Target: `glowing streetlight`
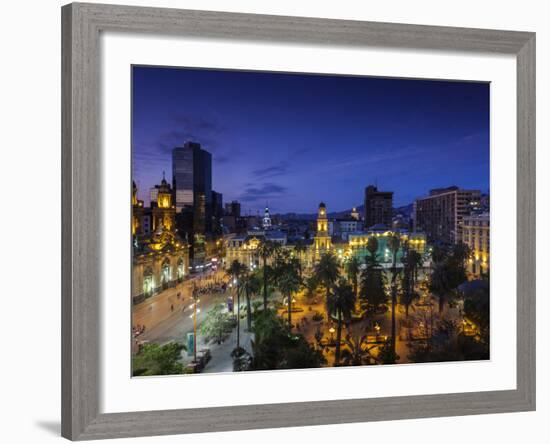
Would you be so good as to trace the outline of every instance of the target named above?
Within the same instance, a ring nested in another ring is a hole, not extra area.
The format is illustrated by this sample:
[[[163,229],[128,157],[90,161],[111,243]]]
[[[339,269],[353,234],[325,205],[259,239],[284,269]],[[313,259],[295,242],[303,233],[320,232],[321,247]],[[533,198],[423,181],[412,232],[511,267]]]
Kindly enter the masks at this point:
[[[333,336],[335,332],[335,331],[334,327],[331,326],[329,330],[329,332],[331,336],[331,342],[333,342],[334,338],[333,340]]]

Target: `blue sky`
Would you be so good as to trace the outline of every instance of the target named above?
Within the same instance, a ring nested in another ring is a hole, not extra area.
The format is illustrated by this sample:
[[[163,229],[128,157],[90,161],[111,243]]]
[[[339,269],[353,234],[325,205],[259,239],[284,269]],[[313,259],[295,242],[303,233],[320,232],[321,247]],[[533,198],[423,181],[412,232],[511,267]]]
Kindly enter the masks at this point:
[[[171,179],[171,149],[189,140],[200,143],[213,157],[213,189],[223,194],[224,201],[240,200],[244,210],[255,213],[268,203],[273,212],[315,212],[319,202],[324,201],[330,211],[341,211],[361,204],[365,185],[377,183],[379,189],[393,191],[395,207],[408,204],[432,188],[452,185],[489,191],[489,83],[418,80],[360,77],[147,67],[133,67],[132,119],[133,176],[146,202],[149,188],[161,181],[163,172]]]

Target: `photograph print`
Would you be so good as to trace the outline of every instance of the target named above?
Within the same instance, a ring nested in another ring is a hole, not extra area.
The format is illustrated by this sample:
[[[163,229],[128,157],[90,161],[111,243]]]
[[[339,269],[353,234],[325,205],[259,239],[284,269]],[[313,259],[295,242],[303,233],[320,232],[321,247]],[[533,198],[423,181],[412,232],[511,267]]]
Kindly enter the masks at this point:
[[[302,73],[265,72],[133,65],[132,69],[132,147],[131,220],[132,252],[131,337],[132,375],[136,377],[209,373],[489,360],[490,356],[490,83],[484,82],[411,79]]]

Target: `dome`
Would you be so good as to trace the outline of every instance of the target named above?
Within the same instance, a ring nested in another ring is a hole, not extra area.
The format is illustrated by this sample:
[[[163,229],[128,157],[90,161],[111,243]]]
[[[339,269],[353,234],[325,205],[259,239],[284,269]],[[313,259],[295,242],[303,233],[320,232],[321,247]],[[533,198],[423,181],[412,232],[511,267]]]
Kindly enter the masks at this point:
[[[326,208],[326,206],[324,202],[322,202],[319,204],[319,208]]]

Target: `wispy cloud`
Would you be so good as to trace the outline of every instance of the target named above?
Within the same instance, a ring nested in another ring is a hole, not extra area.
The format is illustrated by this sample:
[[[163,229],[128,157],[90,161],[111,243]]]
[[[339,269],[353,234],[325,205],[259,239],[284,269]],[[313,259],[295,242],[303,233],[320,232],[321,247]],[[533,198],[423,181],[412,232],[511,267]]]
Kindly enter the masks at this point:
[[[281,185],[271,182],[267,182],[262,184],[258,186],[250,186],[246,187],[243,193],[239,196],[239,200],[246,202],[255,202],[259,200],[267,200],[279,198],[285,195],[287,191],[287,188]]]
[[[253,175],[258,178],[263,178],[263,179],[272,177],[279,176],[288,172],[289,167],[289,163],[286,161],[282,161],[278,163],[267,167],[258,168],[252,171]]]

